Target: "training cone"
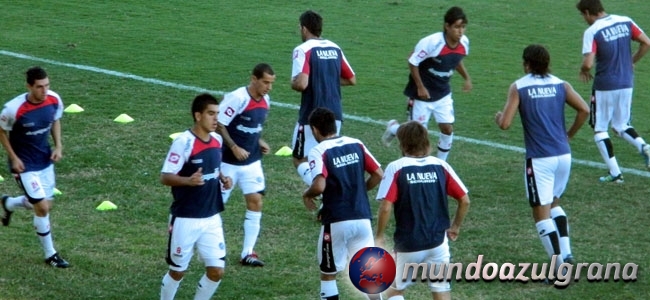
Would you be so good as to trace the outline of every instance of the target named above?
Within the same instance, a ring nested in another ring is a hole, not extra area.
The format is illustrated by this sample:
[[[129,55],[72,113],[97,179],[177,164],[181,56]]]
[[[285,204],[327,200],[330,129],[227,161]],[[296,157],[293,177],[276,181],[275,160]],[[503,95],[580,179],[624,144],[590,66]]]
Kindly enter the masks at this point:
[[[277,156],[288,156],[292,155],[292,149],[286,146],[282,146],[275,154]]]
[[[100,211],[113,210],[117,209],[117,206],[113,203],[110,201],[103,201],[96,209]]]
[[[79,113],[84,111],[84,109],[78,105],[76,104],[71,104],[66,108],[65,107],[64,112],[69,113]]]
[[[62,195],[63,193],[59,190],[56,188],[54,188],[53,191],[54,195]]]
[[[114,119],[115,122],[122,123],[128,123],[133,121],[135,120],[128,115],[126,114],[122,114],[120,115]]]
[[[173,133],[168,136],[173,140],[181,134],[183,133],[181,132],[175,132],[177,133]]]

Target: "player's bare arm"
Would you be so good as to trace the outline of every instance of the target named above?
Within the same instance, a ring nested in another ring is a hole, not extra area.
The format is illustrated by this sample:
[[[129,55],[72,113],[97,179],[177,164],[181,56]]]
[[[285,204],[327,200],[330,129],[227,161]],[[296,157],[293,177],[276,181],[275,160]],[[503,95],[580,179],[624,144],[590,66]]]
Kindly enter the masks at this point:
[[[447,235],[450,240],[455,241],[459,234],[460,228],[467,213],[469,209],[470,203],[469,195],[465,194],[464,196],[456,200],[458,204],[454,219],[451,226],[447,231]]]
[[[593,53],[590,53],[584,54],[582,64],[580,70],[580,80],[585,83],[588,82],[593,79],[593,75],[591,74],[591,70],[593,66],[595,58],[595,53],[591,52]]]
[[[291,88],[294,90],[300,92],[304,91],[307,88],[308,84],[308,75],[304,73],[300,73],[293,78],[292,77]]]
[[[229,134],[225,125],[219,122],[217,129],[218,133],[221,135],[224,143],[233,153],[236,158],[241,161],[247,159],[250,153],[236,144]]]
[[[384,231],[387,226],[393,207],[393,203],[384,199],[380,199],[381,203],[378,212],[377,222],[375,234],[375,244],[380,247],[383,247],[385,244],[385,235]]]
[[[590,111],[589,107],[584,100],[573,88],[569,83],[565,82],[564,84],[567,96],[566,97],[566,103],[576,111],[576,115],[574,121],[572,125],[567,132],[568,139],[572,138],[586,121],[589,115]]]
[[[9,159],[11,163],[12,170],[16,172],[21,173],[25,170],[24,165],[21,159],[17,156],[12,147],[9,141],[8,136],[6,131],[0,129],[0,142],[6,151]]]
[[[269,145],[263,139],[259,139],[259,141],[258,141],[261,151],[261,153],[265,155],[266,154],[270,153],[271,150]]]
[[[312,182],[310,186],[303,194],[303,201],[305,206],[309,211],[313,211],[317,209],[315,198],[323,193],[325,189],[326,181],[322,175],[318,175]]]
[[[352,76],[351,78],[345,78],[341,77],[340,81],[342,86],[347,86],[356,85],[356,76]]]
[[[519,105],[519,95],[515,83],[510,86],[508,94],[508,98],[503,110],[496,113],[495,118],[495,122],[501,129],[506,130],[510,127],[515,114]]]
[[[189,177],[181,176],[171,173],[162,173],[160,181],[163,185],[170,186],[199,186],[204,184],[202,169],[201,166],[197,171],[190,176]]]
[[[381,167],[374,171],[375,172],[370,173],[370,177],[366,180],[366,190],[370,190],[377,186],[380,183],[383,176],[383,171]]]
[[[640,34],[635,40],[639,42],[639,47],[636,53],[634,53],[633,58],[633,64],[640,60],[650,49],[650,38],[644,33]]]
[[[54,148],[51,155],[51,160],[55,162],[58,162],[61,158],[62,160],[62,150],[63,148],[61,136],[61,127],[60,120],[56,120],[52,125],[51,130],[51,134],[54,144]]]
[[[419,100],[427,100],[431,98],[429,93],[423,83],[419,73],[419,69],[418,66],[415,66],[410,63],[409,62],[409,67],[410,73],[417,87],[418,92],[417,90]]]
[[[470,75],[464,65],[463,61],[461,61],[455,69],[463,78],[464,79],[463,90],[463,91],[468,92],[472,90],[473,86]]]

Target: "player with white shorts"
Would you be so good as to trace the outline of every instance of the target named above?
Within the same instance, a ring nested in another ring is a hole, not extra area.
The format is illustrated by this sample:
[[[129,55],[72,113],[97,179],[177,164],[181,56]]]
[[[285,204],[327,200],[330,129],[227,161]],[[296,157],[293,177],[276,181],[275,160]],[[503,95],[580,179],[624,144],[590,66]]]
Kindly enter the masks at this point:
[[[560,198],[564,192],[569,179],[571,166],[571,153],[562,155],[538,158],[529,158],[526,160],[525,177],[525,186],[527,193],[527,198],[531,206],[543,206],[552,204],[555,198]]]
[[[447,237],[445,237],[444,242],[437,247],[414,252],[394,252],[396,263],[396,275],[393,288],[401,292],[421,279],[420,274],[415,274],[416,280],[412,280],[414,268],[409,268],[408,272],[406,275],[406,280],[402,280],[404,277],[404,268],[406,264],[416,264],[425,263],[428,267],[441,266],[447,266],[450,262],[450,252]],[[435,281],[429,281],[428,285],[432,293],[439,293],[451,291],[451,286],[445,275],[445,280]],[[440,274],[440,270],[436,269],[434,274]],[[449,272],[448,268],[445,267],[445,272]]]
[[[374,246],[371,224],[369,219],[362,219],[358,220],[351,220],[343,221],[322,225],[319,236],[317,258],[322,274],[334,275],[345,270],[349,260],[356,252],[363,248]]]

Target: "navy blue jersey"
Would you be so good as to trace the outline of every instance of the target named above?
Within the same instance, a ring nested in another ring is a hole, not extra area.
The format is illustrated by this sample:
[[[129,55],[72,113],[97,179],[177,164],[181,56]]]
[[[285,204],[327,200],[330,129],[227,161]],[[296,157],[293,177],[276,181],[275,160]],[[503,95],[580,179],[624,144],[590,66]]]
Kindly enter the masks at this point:
[[[377,198],[394,203],[394,213],[396,224],[394,235],[395,250],[399,252],[412,252],[435,248],[443,243],[446,231],[450,226],[450,218],[448,210],[448,196],[458,199],[467,194],[467,189],[451,167],[444,161],[431,156],[421,158],[403,157],[390,163],[387,167],[377,193]]]
[[[270,101],[268,95],[264,95],[264,97],[258,101],[251,97],[246,87],[242,87],[234,91],[225,95],[223,100],[220,105],[220,111],[218,117],[219,123],[225,125],[229,135],[238,146],[249,152],[249,157],[245,160],[241,161],[236,158],[230,148],[226,147],[223,151],[223,162],[235,165],[247,165],[261,159],[262,155],[259,143],[262,130],[268,114]]]
[[[204,184],[200,186],[174,186],[170,188],[174,199],[171,205],[170,211],[172,216],[187,218],[204,218],[212,216],[223,211],[224,207],[219,179],[222,156],[222,145],[221,136],[213,132],[210,136],[210,140],[206,142],[195,136],[190,130],[186,130],[174,140],[162,168],[162,173],[170,173],[185,177],[189,177],[202,167]]]
[[[515,82],[520,101],[518,109],[521,117],[521,121],[524,129],[524,136],[526,152],[526,158],[538,158],[556,156],[570,153],[570,148],[566,132],[564,111],[566,100],[566,93],[564,81],[550,74],[544,77],[536,75],[528,74]]]
[[[451,93],[450,79],[453,74],[455,69],[469,52],[469,41],[466,36],[462,36],[459,45],[452,49],[446,43],[444,33],[440,32],[428,36],[420,40],[408,60],[409,64],[418,67],[420,77],[424,86],[428,91],[431,99],[418,99],[417,87],[411,75],[409,75],[409,80],[405,88],[404,93],[408,98],[431,102],[439,100]]]
[[[339,46],[329,40],[321,39],[310,39],[294,49],[293,55],[292,78],[301,73],[307,74],[309,78],[307,88],[302,92],[298,123],[305,125],[308,124],[308,116],[315,108],[324,107],[333,111],[337,120],[343,120],[342,106],[341,101],[340,78],[344,78],[349,79],[354,77],[354,73]]]
[[[13,150],[22,161],[25,168],[24,172],[37,171],[44,169],[52,164],[51,157],[52,150],[49,141],[52,124],[62,117],[63,108],[63,104],[59,95],[52,91],[48,91],[45,100],[37,105],[27,101],[28,93],[20,95],[6,103],[0,115],[0,127],[4,130],[9,132],[9,141]]]
[[[341,221],[361,219],[371,219],[371,214],[365,180],[365,173],[373,173],[381,166],[360,140],[343,136],[324,140],[311,150],[309,154],[309,161],[312,178],[322,174],[326,181],[326,186],[322,196],[323,206],[321,212],[321,220],[323,225]]]

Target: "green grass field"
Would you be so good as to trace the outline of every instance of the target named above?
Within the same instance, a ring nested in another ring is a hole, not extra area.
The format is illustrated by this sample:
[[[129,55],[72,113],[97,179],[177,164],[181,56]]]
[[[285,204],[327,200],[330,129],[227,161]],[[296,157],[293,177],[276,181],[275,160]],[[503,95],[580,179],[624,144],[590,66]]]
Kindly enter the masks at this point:
[[[164,258],[168,210],[171,199],[170,190],[159,183],[159,171],[171,141],[167,135],[190,127],[189,102],[200,90],[219,95],[247,84],[249,72],[258,61],[272,64],[278,77],[271,95],[273,105],[263,135],[274,151],[290,142],[300,96],[289,88],[292,49],[299,44],[298,17],[305,9],[315,9],[324,16],[324,37],[339,43],[357,74],[358,86],[344,88],[344,110],[348,116],[342,134],[361,138],[384,166],[401,155],[396,147],[384,148],[379,141],[387,119],[405,120],[403,90],[408,74],[406,58],[419,38],[442,29],[442,16],[448,7],[459,4],[469,16],[470,55],[464,61],[473,79],[474,90],[468,94],[460,91],[462,81],[458,75],[453,78],[457,135],[449,160],[470,190],[472,205],[458,241],[451,243],[453,260],[467,264],[484,254],[484,262],[546,262],[546,255],[535,231],[522,180],[522,135],[519,121],[508,131],[500,131],[493,121],[494,113],[503,107],[509,84],[522,75],[521,53],[526,44],[541,43],[550,49],[554,74],[570,82],[586,98],[591,86],[578,81],[582,33],[587,26],[575,8],[575,1],[530,0],[454,1],[391,0],[387,1],[161,1],[137,0],[129,1],[41,1],[37,4],[9,0],[2,4],[0,40],[0,101],[7,101],[25,90],[23,71],[35,64],[48,69],[52,89],[61,95],[66,105],[77,103],[85,112],[63,116],[64,159],[57,165],[57,186],[62,192],[51,215],[55,246],[74,267],[65,270],[53,269],[43,264],[40,246],[32,228],[32,212],[17,211],[10,226],[0,228],[0,299],[158,299],[160,281],[167,268]],[[581,280],[562,290],[538,283],[504,282],[453,282],[452,296],[457,299],[650,299],[648,198],[650,175],[644,168],[641,157],[623,139],[613,138],[616,154],[625,173],[625,185],[599,184],[598,177],[607,173],[593,142],[592,130],[586,125],[572,142],[574,164],[563,206],[570,219],[573,252],[580,263],[634,262],[640,266],[637,281],[588,282],[584,272]],[[319,290],[319,272],[315,257],[319,225],[302,205],[301,194],[304,188],[288,157],[268,156],[263,161],[267,178],[267,194],[257,251],[268,266],[260,269],[243,268],[238,264],[245,207],[240,193],[235,191],[223,214],[228,251],[226,275],[214,299],[317,299]],[[633,121],[638,132],[650,140],[650,56],[637,63]],[[605,1],[607,12],[632,16],[641,27],[650,30],[650,8],[644,0]],[[180,288],[176,299],[190,299],[204,267],[195,258]],[[6,168],[0,168],[0,192],[14,194],[19,191]],[[343,275],[339,283],[342,299],[360,298]],[[408,299],[428,299],[430,294],[423,283],[407,291]],[[118,211],[97,212],[94,208],[105,199],[118,204]],[[123,112],[136,119],[127,125],[111,121]]]

